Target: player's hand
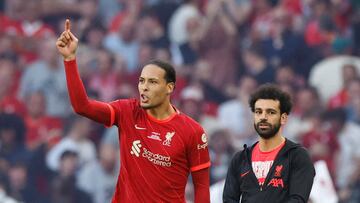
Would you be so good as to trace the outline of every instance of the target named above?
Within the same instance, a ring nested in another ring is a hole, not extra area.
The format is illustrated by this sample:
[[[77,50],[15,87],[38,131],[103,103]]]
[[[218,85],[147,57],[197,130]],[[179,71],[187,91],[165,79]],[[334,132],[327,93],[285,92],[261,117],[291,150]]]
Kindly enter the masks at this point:
[[[78,45],[78,39],[71,33],[70,28],[70,20],[68,19],[66,19],[65,24],[65,29],[64,31],[57,40],[56,42],[56,46],[59,52],[63,57],[65,61],[67,61],[74,60],[76,56],[76,52]]]

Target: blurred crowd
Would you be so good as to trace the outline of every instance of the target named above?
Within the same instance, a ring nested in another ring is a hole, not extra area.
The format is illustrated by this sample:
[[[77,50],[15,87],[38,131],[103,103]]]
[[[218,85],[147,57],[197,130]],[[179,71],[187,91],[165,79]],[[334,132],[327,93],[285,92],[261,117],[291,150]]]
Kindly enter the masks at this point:
[[[56,38],[64,29],[64,22],[67,17],[72,21],[71,31],[81,40],[77,58],[80,73],[90,98],[108,102],[121,98],[138,97],[137,90],[138,77],[143,65],[151,59],[155,58],[171,62],[177,70],[177,82],[172,101],[179,109],[201,123],[208,135],[211,160],[211,184],[224,180],[228,165],[234,153],[242,148],[243,144],[252,144],[257,138],[253,126],[252,115],[247,103],[249,96],[259,85],[269,82],[275,83],[292,95],[294,107],[284,131],[284,136],[302,144],[308,149],[313,161],[324,160],[329,169],[340,203],[360,202],[360,62],[356,56],[360,54],[360,1],[355,0],[32,0],[0,0],[0,203],[24,202],[29,203],[101,203],[110,202],[116,183],[119,167],[119,147],[116,127],[106,128],[87,119],[73,114],[67,93],[63,62],[55,47]],[[329,63],[334,69],[323,67],[323,71],[315,74],[321,63],[339,57],[348,57],[341,63]],[[192,190],[190,183],[186,193],[191,200]]]

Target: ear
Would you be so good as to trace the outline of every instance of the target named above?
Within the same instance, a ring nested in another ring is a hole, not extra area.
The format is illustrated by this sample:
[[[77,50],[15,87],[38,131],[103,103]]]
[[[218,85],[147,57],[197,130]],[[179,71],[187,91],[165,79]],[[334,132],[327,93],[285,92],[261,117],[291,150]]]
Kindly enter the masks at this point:
[[[284,112],[281,116],[281,124],[283,125],[287,122],[288,118],[288,115],[285,113]]]
[[[173,92],[175,88],[175,84],[173,82],[169,82],[168,84],[167,82],[167,94],[169,95]]]

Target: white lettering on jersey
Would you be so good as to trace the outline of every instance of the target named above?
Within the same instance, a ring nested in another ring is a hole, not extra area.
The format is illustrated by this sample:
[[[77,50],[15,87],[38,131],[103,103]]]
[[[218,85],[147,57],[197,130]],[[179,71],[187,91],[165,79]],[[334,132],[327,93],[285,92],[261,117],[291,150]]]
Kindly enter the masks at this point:
[[[142,156],[143,157],[152,163],[156,165],[162,166],[165,167],[170,167],[172,163],[171,164],[171,160],[170,156],[165,156],[160,154],[154,153],[145,148],[142,148],[143,149]],[[140,157],[141,151],[141,147],[142,147],[141,142],[140,140],[135,140],[134,142],[133,140],[132,146],[130,152],[131,154],[137,156],[135,157]]]
[[[256,161],[252,162],[252,167],[255,174],[255,175],[261,184],[263,184],[268,173],[273,163],[273,161]]]

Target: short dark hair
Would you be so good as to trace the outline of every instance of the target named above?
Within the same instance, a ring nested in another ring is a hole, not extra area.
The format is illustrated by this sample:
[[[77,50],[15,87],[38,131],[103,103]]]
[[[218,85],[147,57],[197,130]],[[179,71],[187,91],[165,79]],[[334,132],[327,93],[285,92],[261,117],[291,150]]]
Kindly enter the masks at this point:
[[[176,72],[173,66],[169,63],[161,60],[155,59],[153,59],[146,63],[145,66],[148,65],[155,65],[164,70],[165,72],[165,76],[164,76],[167,83],[172,83],[170,82],[176,83]]]
[[[259,87],[251,96],[249,100],[249,104],[252,112],[255,112],[255,104],[257,100],[262,99],[267,99],[278,100],[280,103],[280,114],[285,113],[289,115],[292,108],[292,104],[291,99],[289,94],[283,91],[277,86],[273,84],[264,84]]]

